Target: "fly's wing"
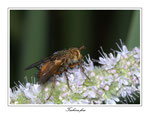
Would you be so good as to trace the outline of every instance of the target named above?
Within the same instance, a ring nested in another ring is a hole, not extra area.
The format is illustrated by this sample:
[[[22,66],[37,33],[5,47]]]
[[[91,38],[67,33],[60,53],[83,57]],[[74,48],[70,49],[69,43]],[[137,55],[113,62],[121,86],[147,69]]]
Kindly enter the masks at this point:
[[[41,60],[35,63],[34,63],[31,65],[25,68],[25,70],[28,70],[32,68],[37,67],[43,63],[44,63],[50,60],[51,57],[47,57],[47,58]]]
[[[68,50],[61,50],[63,51],[58,51],[53,54],[50,59],[51,61],[63,59],[65,56],[66,58],[66,56],[68,52]]]
[[[31,65],[25,68],[25,70],[28,70],[35,67],[39,69],[38,67],[43,63],[45,63],[50,60],[51,61],[53,61],[57,59],[61,59],[59,58],[65,55],[65,51],[57,51],[59,52],[55,52],[53,55],[43,59],[35,63],[34,63]]]
[[[39,83],[41,84],[46,82],[50,79],[49,78],[53,76],[59,72],[59,69],[63,63],[62,60],[57,60],[53,61],[49,61],[47,62],[42,66],[40,71],[38,75]]]

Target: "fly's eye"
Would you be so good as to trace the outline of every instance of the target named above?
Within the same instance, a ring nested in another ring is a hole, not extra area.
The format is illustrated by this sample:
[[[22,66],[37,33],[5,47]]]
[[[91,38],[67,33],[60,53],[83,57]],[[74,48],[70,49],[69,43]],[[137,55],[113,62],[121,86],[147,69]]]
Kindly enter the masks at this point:
[[[78,51],[74,51],[74,53],[78,58],[79,53],[78,55]]]

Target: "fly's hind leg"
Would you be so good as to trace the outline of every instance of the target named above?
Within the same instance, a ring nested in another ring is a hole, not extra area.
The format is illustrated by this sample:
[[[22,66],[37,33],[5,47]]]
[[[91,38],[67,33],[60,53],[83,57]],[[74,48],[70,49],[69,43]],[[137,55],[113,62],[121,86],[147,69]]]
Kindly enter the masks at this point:
[[[69,81],[66,71],[67,70],[64,71],[67,83],[68,88],[72,91],[71,87],[70,89]]]
[[[55,87],[55,74],[53,77],[53,82],[50,94],[48,98],[47,99],[48,101],[49,99],[52,95],[53,91]]]

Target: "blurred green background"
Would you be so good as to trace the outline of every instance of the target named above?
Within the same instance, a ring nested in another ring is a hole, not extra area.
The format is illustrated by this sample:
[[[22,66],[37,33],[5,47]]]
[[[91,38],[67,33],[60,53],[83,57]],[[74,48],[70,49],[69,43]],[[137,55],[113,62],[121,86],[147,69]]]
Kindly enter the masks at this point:
[[[90,53],[91,58],[98,59],[99,55],[98,50],[100,50],[100,46],[102,46],[105,52],[108,53],[113,52],[109,49],[117,49],[116,42],[120,43],[119,39],[122,39],[123,43],[126,44],[129,50],[136,46],[140,47],[140,10],[10,10],[10,85],[11,87],[15,86],[14,82],[22,81],[22,83],[26,83],[25,77],[27,75],[28,81],[33,80],[31,77],[36,77],[37,71],[36,69],[32,69],[24,72],[24,68],[31,64],[40,60],[50,55],[59,50],[67,49],[71,47],[79,47],[85,45],[87,49],[81,52],[85,56]]]

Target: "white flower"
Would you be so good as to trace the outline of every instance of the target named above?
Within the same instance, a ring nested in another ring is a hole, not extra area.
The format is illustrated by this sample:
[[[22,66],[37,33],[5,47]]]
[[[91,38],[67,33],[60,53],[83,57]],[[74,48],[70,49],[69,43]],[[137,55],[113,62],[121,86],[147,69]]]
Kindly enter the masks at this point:
[[[115,104],[118,102],[127,103],[127,101],[134,102],[135,99],[136,101],[136,93],[140,93],[140,50],[137,48],[135,48],[131,51],[129,51],[125,45],[124,46],[121,40],[121,46],[117,45],[120,50],[121,51],[114,51],[114,54],[110,53],[111,54],[106,54],[101,47],[102,52],[100,52],[101,56],[98,60],[93,60],[103,65],[98,67],[94,66],[93,62],[90,58],[90,56],[86,57],[87,61],[87,64],[84,60],[83,65],[85,72],[83,73],[80,68],[76,67],[72,69],[68,69],[67,72],[66,71],[69,81],[69,85],[71,89],[71,91],[68,87],[65,74],[60,75],[56,75],[56,86],[50,99],[48,101],[47,98],[49,97],[51,88],[49,87],[52,87],[52,81],[43,85],[35,84],[30,83],[28,82],[24,85],[20,83],[15,89],[10,89],[10,103],[13,104],[19,103],[44,104],[42,103],[49,104],[57,104],[55,103],[62,104],[100,104],[104,103],[109,104]],[[87,78],[84,73],[85,73],[89,76],[90,80],[87,80]],[[124,99],[124,101],[121,100]]]
[[[74,80],[74,84],[75,83],[79,86],[83,84],[85,82],[86,76],[82,73],[80,69],[79,70],[77,73],[76,71],[74,75],[76,76]]]
[[[140,49],[136,47],[135,46],[134,50],[137,54],[133,56],[138,59],[140,58]]]
[[[122,97],[125,98],[127,95],[127,91],[123,88],[121,88],[120,92]]]
[[[26,97],[32,99],[36,98],[36,96],[34,96],[32,91],[29,90],[29,88],[27,88],[23,91]]]
[[[69,98],[62,100],[63,104],[77,104],[77,102],[76,101],[71,99],[72,98]]]
[[[118,97],[114,96],[112,99],[117,102],[119,102],[120,101]]]
[[[85,97],[91,98],[95,98],[96,96],[96,91],[95,93],[96,87],[94,86],[90,87],[87,87],[87,89],[85,93],[82,95]]]
[[[107,85],[111,85],[111,84],[114,80],[112,76],[110,75],[108,76],[103,77],[101,84],[103,86],[105,86],[107,83]]]
[[[99,100],[93,100],[92,99],[91,104],[102,104],[103,101]]]
[[[94,61],[99,63],[100,64],[105,65],[103,66],[105,70],[108,70],[115,67],[115,66],[120,59],[120,54],[117,55],[117,57],[113,57],[115,56],[111,53],[110,52],[109,56],[104,52],[102,48],[101,47],[102,52],[99,51],[99,53],[100,53],[102,57],[99,57],[99,60],[94,60]]]
[[[89,100],[85,99],[81,99],[77,101],[77,104],[89,104],[90,103]]]
[[[90,75],[91,77],[95,76],[95,73],[93,72],[92,71]]]
[[[116,73],[116,70],[112,69],[114,70],[111,70],[111,73],[114,73],[112,74]]]
[[[126,58],[127,57],[129,52],[126,46],[123,44],[121,40],[120,39],[121,47],[116,43],[118,47],[118,48],[121,50],[116,52]],[[120,53],[120,51],[121,51],[121,52]]]
[[[56,86],[59,86],[60,84],[61,83],[57,81],[56,84]]]
[[[106,102],[106,104],[116,104],[116,102],[112,99],[107,99]]]
[[[74,82],[75,78],[73,74],[70,74],[68,78],[70,82]]]
[[[103,93],[103,91],[102,90],[98,90],[98,92],[101,96]]]
[[[19,97],[17,96],[21,94],[21,90],[19,89],[15,90],[14,88],[14,90],[10,89],[10,98],[13,99],[17,99]]]
[[[86,56],[86,59],[88,63],[84,62],[85,66],[85,69],[89,71],[92,71],[94,69],[94,65],[93,62],[90,58],[89,53],[87,58]]]
[[[118,81],[118,87],[121,88],[122,86],[122,84],[127,85],[128,85],[129,82],[128,81],[129,79],[127,77],[121,76],[117,78],[116,77],[116,81]]]
[[[39,84],[33,84],[35,85],[31,86],[31,91],[35,94],[39,94],[40,93],[42,88],[41,87]]]
[[[109,90],[109,86],[105,86],[104,90],[105,89],[107,92]]]
[[[46,103],[44,104],[56,104],[54,102],[48,101],[46,99]]]
[[[136,67],[131,67],[130,70],[131,73],[134,77],[134,75],[138,77],[140,77],[140,69]]]

